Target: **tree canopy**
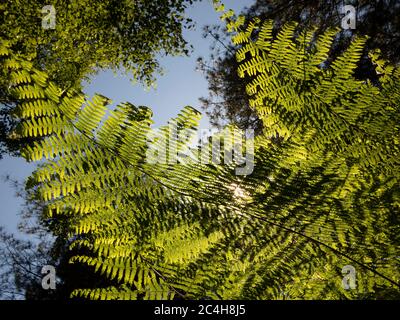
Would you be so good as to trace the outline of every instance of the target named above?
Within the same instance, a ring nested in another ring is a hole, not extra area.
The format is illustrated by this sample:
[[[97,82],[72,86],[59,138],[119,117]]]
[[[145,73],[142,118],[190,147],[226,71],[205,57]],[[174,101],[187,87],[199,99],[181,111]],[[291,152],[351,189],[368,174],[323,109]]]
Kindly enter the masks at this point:
[[[117,0],[72,1],[56,0],[51,2],[55,13],[55,29],[42,27],[42,21],[50,17],[44,9],[48,2],[39,0],[19,0],[1,2],[0,7],[0,37],[11,40],[13,49],[35,64],[36,68],[47,71],[52,80],[62,88],[74,87],[79,89],[82,81],[101,69],[110,68],[117,70],[125,70],[134,79],[149,85],[154,81],[155,74],[161,71],[158,61],[158,54],[172,55],[189,54],[188,45],[182,35],[182,28],[192,26],[191,21],[184,16],[184,10],[194,0],[161,0],[147,1]],[[8,138],[15,123],[10,115],[15,100],[7,94],[3,75],[0,82],[0,155],[6,151],[17,153],[21,142]]]
[[[290,1],[272,0],[258,0],[242,13],[249,21],[255,17],[274,20],[275,34],[283,24],[295,20],[301,28],[313,27],[318,35],[331,28],[340,28],[345,14],[342,10],[344,4],[353,5],[356,11],[356,29],[341,30],[336,36],[329,53],[329,58],[325,63],[330,63],[333,59],[341,54],[356,36],[368,36],[364,51],[355,71],[356,79],[370,79],[376,82],[378,76],[368,57],[368,52],[380,48],[382,57],[394,64],[399,63],[400,11],[400,0],[390,1],[379,0],[373,1],[342,1],[332,0],[324,1],[314,0],[308,1],[294,0]],[[249,79],[238,77],[237,72],[238,64],[235,58],[235,54],[237,47],[231,44],[224,31],[215,26],[205,28],[205,36],[214,37],[215,41],[213,52],[208,60],[201,58],[199,67],[204,71],[209,83],[209,96],[201,99],[204,109],[209,116],[213,125],[221,127],[228,122],[234,122],[241,128],[254,128],[258,131],[261,130],[262,123],[248,103],[246,89]]]
[[[237,76],[244,80],[247,103],[259,124],[257,135],[242,131],[234,121],[198,145],[193,145],[201,114],[190,106],[183,108],[179,115],[158,130],[153,129],[152,109],[126,102],[109,111],[110,99],[100,94],[90,98],[83,94],[79,85],[63,86],[27,52],[19,50],[14,39],[0,36],[0,65],[5,96],[14,98],[12,116],[17,124],[11,134],[20,141],[21,155],[28,161],[38,161],[38,167],[25,183],[25,197],[40,221],[40,226],[57,238],[53,246],[36,246],[17,240],[0,230],[0,253],[8,253],[2,268],[12,267],[5,275],[14,272],[17,288],[26,287],[26,297],[97,299],[398,299],[400,295],[400,218],[400,118],[400,68],[383,57],[379,50],[368,50],[368,38],[360,35],[343,40],[339,28],[320,29],[297,21],[275,22],[267,18],[238,16],[215,0],[216,7],[232,39]],[[61,279],[61,289],[52,295],[40,289],[37,270],[44,263],[54,264]],[[356,271],[354,281],[344,283],[344,270]],[[365,77],[360,72],[360,65],[372,65]],[[8,289],[7,276],[0,279]]]
[[[210,153],[203,153],[189,144],[199,120],[199,112],[188,106],[157,134],[152,130],[151,109],[124,103],[105,117],[109,99],[97,94],[91,101],[77,90],[61,90],[48,75],[14,54],[10,42],[2,41],[2,67],[10,71],[11,91],[20,98],[15,114],[21,121],[16,134],[25,137],[44,137],[26,147],[22,153],[29,162],[46,159],[30,178],[28,186],[46,206],[45,217],[50,220],[65,219],[68,236],[65,240],[72,252],[70,263],[87,266],[93,274],[99,274],[109,280],[94,287],[77,286],[70,295],[93,299],[166,299],[179,298],[250,299],[280,299],[286,292],[292,299],[395,298],[399,296],[400,271],[399,264],[399,135],[400,69],[386,62],[377,52],[369,52],[369,58],[379,76],[379,85],[370,80],[360,80],[355,75],[366,41],[362,36],[354,39],[345,50],[328,64],[330,50],[338,30],[330,29],[315,37],[312,30],[299,28],[296,22],[285,23],[276,34],[271,20],[235,18],[232,11],[223,14],[237,47],[238,75],[249,79],[246,89],[250,105],[263,125],[261,134],[251,139],[245,150],[252,156],[254,168],[242,176],[236,173],[242,159],[238,158],[231,163],[204,161],[215,147],[211,140],[201,147]],[[220,141],[220,149],[227,153],[244,137],[230,125]],[[357,269],[357,286],[352,291],[342,287],[343,268],[349,265]],[[148,161],[155,154],[161,155],[161,162]],[[274,134],[282,138],[278,144],[270,140]],[[175,130],[167,145],[162,138],[171,136],[171,130]]]

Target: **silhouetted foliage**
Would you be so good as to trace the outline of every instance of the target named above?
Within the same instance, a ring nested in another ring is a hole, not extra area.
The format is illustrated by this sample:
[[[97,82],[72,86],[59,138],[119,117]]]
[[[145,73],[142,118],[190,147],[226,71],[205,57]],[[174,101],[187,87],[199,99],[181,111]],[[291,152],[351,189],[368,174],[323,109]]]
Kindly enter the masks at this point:
[[[365,47],[364,53],[355,72],[355,76],[359,79],[370,79],[377,83],[377,75],[374,71],[374,67],[370,62],[366,53],[371,50],[380,49],[382,57],[396,65],[400,60],[400,0],[361,0],[357,1],[317,0],[258,0],[242,13],[249,19],[256,17],[262,19],[271,19],[275,21],[275,33],[285,22],[294,21],[298,22],[300,28],[317,27],[316,34],[320,34],[332,27],[341,28],[341,21],[345,15],[340,9],[346,4],[354,6],[357,14],[356,29],[343,30],[337,37],[330,52],[330,61],[342,53],[349,44],[356,36],[365,35],[369,37]],[[209,96],[201,99],[202,104],[204,109],[209,116],[213,125],[218,127],[228,122],[233,122],[243,129],[248,128],[255,128],[259,133],[262,126],[255,112],[248,106],[248,99],[245,88],[250,78],[240,78],[237,74],[238,63],[235,58],[235,46],[228,42],[226,32],[215,26],[205,28],[205,36],[212,36],[215,41],[212,54],[207,63],[203,58],[199,59],[199,66],[204,72],[209,82]]]

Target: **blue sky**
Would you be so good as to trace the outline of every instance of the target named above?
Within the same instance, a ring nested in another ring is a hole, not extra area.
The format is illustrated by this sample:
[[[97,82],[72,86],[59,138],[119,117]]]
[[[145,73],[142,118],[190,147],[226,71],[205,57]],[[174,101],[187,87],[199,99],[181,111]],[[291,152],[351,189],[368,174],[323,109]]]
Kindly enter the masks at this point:
[[[196,66],[196,59],[200,56],[209,58],[211,39],[203,39],[202,34],[203,25],[220,23],[219,16],[214,10],[211,4],[211,0],[203,0],[202,2],[196,3],[187,10],[187,16],[196,21],[196,28],[192,30],[185,30],[184,37],[194,48],[193,52],[190,57],[162,57],[160,62],[166,73],[157,79],[157,89],[146,91],[144,87],[138,84],[134,85],[129,81],[129,77],[120,74],[116,76],[112,71],[106,70],[93,77],[92,81],[85,86],[85,93],[91,96],[95,93],[99,93],[112,99],[115,104],[128,101],[138,106],[142,105],[149,106],[153,111],[156,126],[166,123],[170,118],[176,116],[184,106],[189,105],[201,111],[199,98],[208,95],[207,84],[203,74],[195,70]],[[34,168],[35,164],[27,164],[24,159],[5,157],[0,162],[0,225],[4,226],[7,231],[16,233],[19,220],[18,214],[21,209],[22,201],[15,196],[15,191],[11,184],[3,181],[2,177],[9,175],[13,179],[21,181],[28,177]],[[224,0],[225,6],[239,12],[245,7],[252,4],[254,0]],[[201,124],[201,128],[208,128],[210,124],[204,115]]]

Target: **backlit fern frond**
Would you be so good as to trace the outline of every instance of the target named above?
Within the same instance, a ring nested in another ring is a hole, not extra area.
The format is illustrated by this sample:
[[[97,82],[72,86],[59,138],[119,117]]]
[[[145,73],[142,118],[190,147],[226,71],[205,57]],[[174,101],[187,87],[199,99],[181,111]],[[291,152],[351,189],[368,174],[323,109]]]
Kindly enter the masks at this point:
[[[249,23],[246,30],[242,31],[243,21],[230,14],[224,16],[231,28],[239,32],[234,41],[243,47],[238,50],[239,75],[253,77],[247,88],[251,104],[264,124],[264,133],[256,137],[246,137],[231,125],[200,146],[191,146],[201,116],[195,109],[187,107],[174,119],[158,130],[152,128],[151,109],[127,103],[121,104],[107,114],[109,99],[97,94],[90,100],[79,92],[61,90],[40,73],[9,52],[5,45],[0,50],[2,67],[10,72],[11,90],[20,98],[15,113],[20,119],[19,135],[23,137],[43,137],[23,150],[28,161],[47,159],[30,178],[31,185],[46,204],[48,219],[67,218],[72,250],[77,253],[70,262],[85,265],[109,280],[110,286],[92,289],[78,288],[71,295],[93,299],[168,299],[175,298],[252,299],[279,299],[288,294],[293,299],[331,299],[368,297],[398,290],[399,274],[399,116],[398,109],[400,72],[380,61],[377,55],[372,56],[385,80],[378,85],[356,80],[353,76],[365,39],[356,39],[343,55],[330,63],[325,60],[336,31],[328,31],[312,44],[313,32],[306,30],[298,33],[295,24],[288,24],[273,38],[272,21]],[[342,288],[342,268],[350,264],[357,268],[357,289],[347,291]],[[243,175],[236,174],[247,158],[254,167]],[[250,142],[240,151],[249,153],[244,156],[232,151],[242,139]],[[271,142],[271,135],[282,137],[278,144]]]

